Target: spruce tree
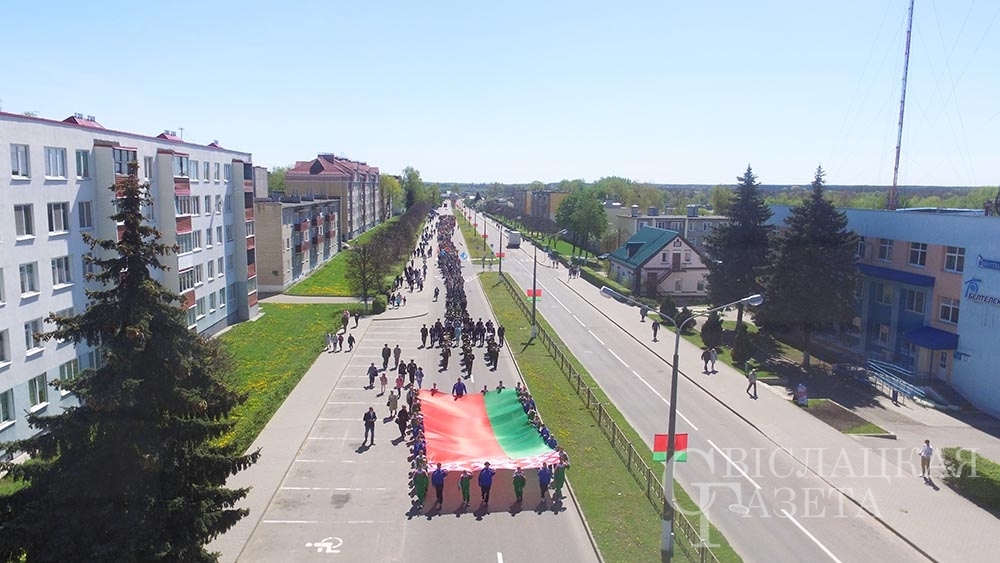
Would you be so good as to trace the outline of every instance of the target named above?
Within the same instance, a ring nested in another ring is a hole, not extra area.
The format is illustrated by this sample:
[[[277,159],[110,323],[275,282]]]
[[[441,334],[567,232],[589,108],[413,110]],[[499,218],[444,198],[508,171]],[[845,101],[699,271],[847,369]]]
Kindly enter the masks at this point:
[[[710,256],[708,280],[708,290],[710,301],[717,305],[730,303],[751,295],[762,293],[761,278],[767,271],[770,240],[774,229],[766,223],[773,216],[760,191],[757,179],[749,163],[744,175],[737,178],[739,182],[735,189],[735,195],[728,212],[729,223],[719,226],[704,240]],[[742,326],[744,308],[740,303],[737,314],[737,326]]]
[[[742,325],[737,327],[733,346],[731,356],[735,367],[746,369],[746,364],[753,356],[757,352],[749,334],[746,325]]]
[[[188,329],[177,295],[153,279],[150,273],[163,268],[159,257],[176,250],[159,242],[159,233],[144,222],[141,210],[148,197],[148,185],[140,185],[136,177],[137,163],[132,162],[126,182],[118,187],[118,211],[111,219],[121,224],[119,240],[86,240],[101,253],[95,262],[100,289],[86,292],[91,302],[85,313],[67,318],[49,316],[57,328],[42,337],[100,346],[102,365],[86,370],[75,380],[54,382],[55,387],[73,392],[80,404],[53,416],[28,416],[28,423],[39,431],[34,437],[0,446],[7,451],[28,453],[33,461],[20,465],[1,463],[0,468],[28,486],[0,500],[0,560],[117,562],[214,561],[218,558],[202,547],[246,515],[247,511],[233,507],[248,491],[223,487],[227,478],[257,461],[259,451],[246,455],[212,443],[232,427],[226,416],[245,398],[226,387],[220,377],[229,367],[228,358],[217,344]]]
[[[825,172],[818,166],[812,185],[811,196],[793,209],[786,221],[787,227],[778,239],[773,270],[765,294],[765,301],[758,311],[757,318],[766,327],[781,328],[797,332],[801,337],[804,367],[809,367],[811,351],[811,337],[814,332],[826,329],[837,323],[849,323],[854,313],[854,293],[857,274],[855,263],[857,235],[847,230],[847,218],[824,195]]]
[[[700,331],[703,344],[710,348],[715,348],[722,345],[724,331],[721,317],[717,311],[709,314],[703,324]]]

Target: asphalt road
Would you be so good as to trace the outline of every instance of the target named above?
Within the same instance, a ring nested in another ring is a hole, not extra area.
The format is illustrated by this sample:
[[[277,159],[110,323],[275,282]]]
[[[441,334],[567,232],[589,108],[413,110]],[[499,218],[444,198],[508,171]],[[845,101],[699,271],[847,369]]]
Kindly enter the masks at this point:
[[[926,558],[819,478],[801,462],[780,449],[776,442],[682,376],[678,390],[678,431],[691,433],[689,462],[676,464],[676,478],[701,506],[708,506],[709,517],[746,561],[789,561],[918,561]],[[666,433],[670,367],[566,285],[588,283],[582,279],[569,281],[565,268],[551,269],[542,255],[538,269],[538,285],[544,293],[537,307],[640,435],[651,438],[654,433]],[[524,288],[532,287],[532,246],[524,241],[520,250],[508,249],[502,269]],[[681,341],[681,373],[695,377],[703,377],[696,347]],[[660,354],[668,357],[673,351],[673,332],[660,330]],[[634,335],[646,341],[653,338],[647,322],[642,328],[650,332]],[[609,300],[608,307],[620,305]]]

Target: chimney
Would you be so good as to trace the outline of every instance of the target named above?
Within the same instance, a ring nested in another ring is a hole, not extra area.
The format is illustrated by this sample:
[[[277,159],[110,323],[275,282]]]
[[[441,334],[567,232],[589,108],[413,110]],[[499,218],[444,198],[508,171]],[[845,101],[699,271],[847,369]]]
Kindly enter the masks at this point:
[[[83,119],[83,117],[84,117],[82,113],[74,113],[74,117],[78,119]]]
[[[91,115],[87,115],[85,119],[89,122],[95,122],[96,120],[95,116]]]
[[[632,205],[630,209],[630,217],[638,217],[639,215],[639,209],[638,205]]]
[[[687,205],[687,217],[691,218],[698,217],[698,205],[692,204]]]
[[[648,208],[648,213],[646,213],[650,216],[658,216],[658,208],[652,206]]]

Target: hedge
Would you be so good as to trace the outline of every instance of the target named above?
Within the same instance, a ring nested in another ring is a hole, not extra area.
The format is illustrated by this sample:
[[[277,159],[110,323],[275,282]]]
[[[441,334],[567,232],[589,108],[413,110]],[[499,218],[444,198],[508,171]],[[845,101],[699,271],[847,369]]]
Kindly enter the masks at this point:
[[[945,482],[954,488],[965,497],[983,507],[995,511],[1000,511],[1000,464],[984,457],[973,451],[958,447],[949,447],[942,450],[946,473]]]

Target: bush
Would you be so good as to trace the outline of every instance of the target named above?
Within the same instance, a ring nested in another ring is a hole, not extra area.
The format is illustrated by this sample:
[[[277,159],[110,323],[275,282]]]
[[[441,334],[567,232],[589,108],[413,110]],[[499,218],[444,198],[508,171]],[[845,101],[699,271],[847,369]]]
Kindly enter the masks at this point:
[[[371,307],[371,314],[375,315],[383,313],[387,308],[387,296],[379,294],[372,300]]]
[[[580,276],[589,283],[599,288],[603,286],[606,286],[625,296],[632,296],[632,291],[619,283],[607,277],[601,275],[591,269],[583,266],[580,270]]]
[[[734,366],[738,367],[743,366],[752,358],[755,353],[755,348],[745,325],[740,325],[736,332],[735,339],[731,355]]]
[[[680,326],[684,327],[684,331],[685,333],[689,332],[692,328],[690,324],[685,326],[686,321],[692,317],[693,317],[693,312],[687,307],[683,307],[677,314],[675,318],[674,318],[679,327]]]
[[[668,326],[672,323],[666,319],[670,319],[679,322],[683,321],[677,318],[678,316],[678,309],[674,300],[670,295],[666,295],[659,304],[659,311]]]
[[[976,452],[957,447],[951,447],[942,449],[942,454],[945,464],[946,473],[945,482],[956,489],[959,493],[982,507],[995,511],[1000,510],[1000,464],[981,456]]]
[[[723,326],[721,318],[717,311],[709,314],[702,326],[701,331],[702,340],[704,345],[710,348],[716,348],[722,345],[723,337]]]

